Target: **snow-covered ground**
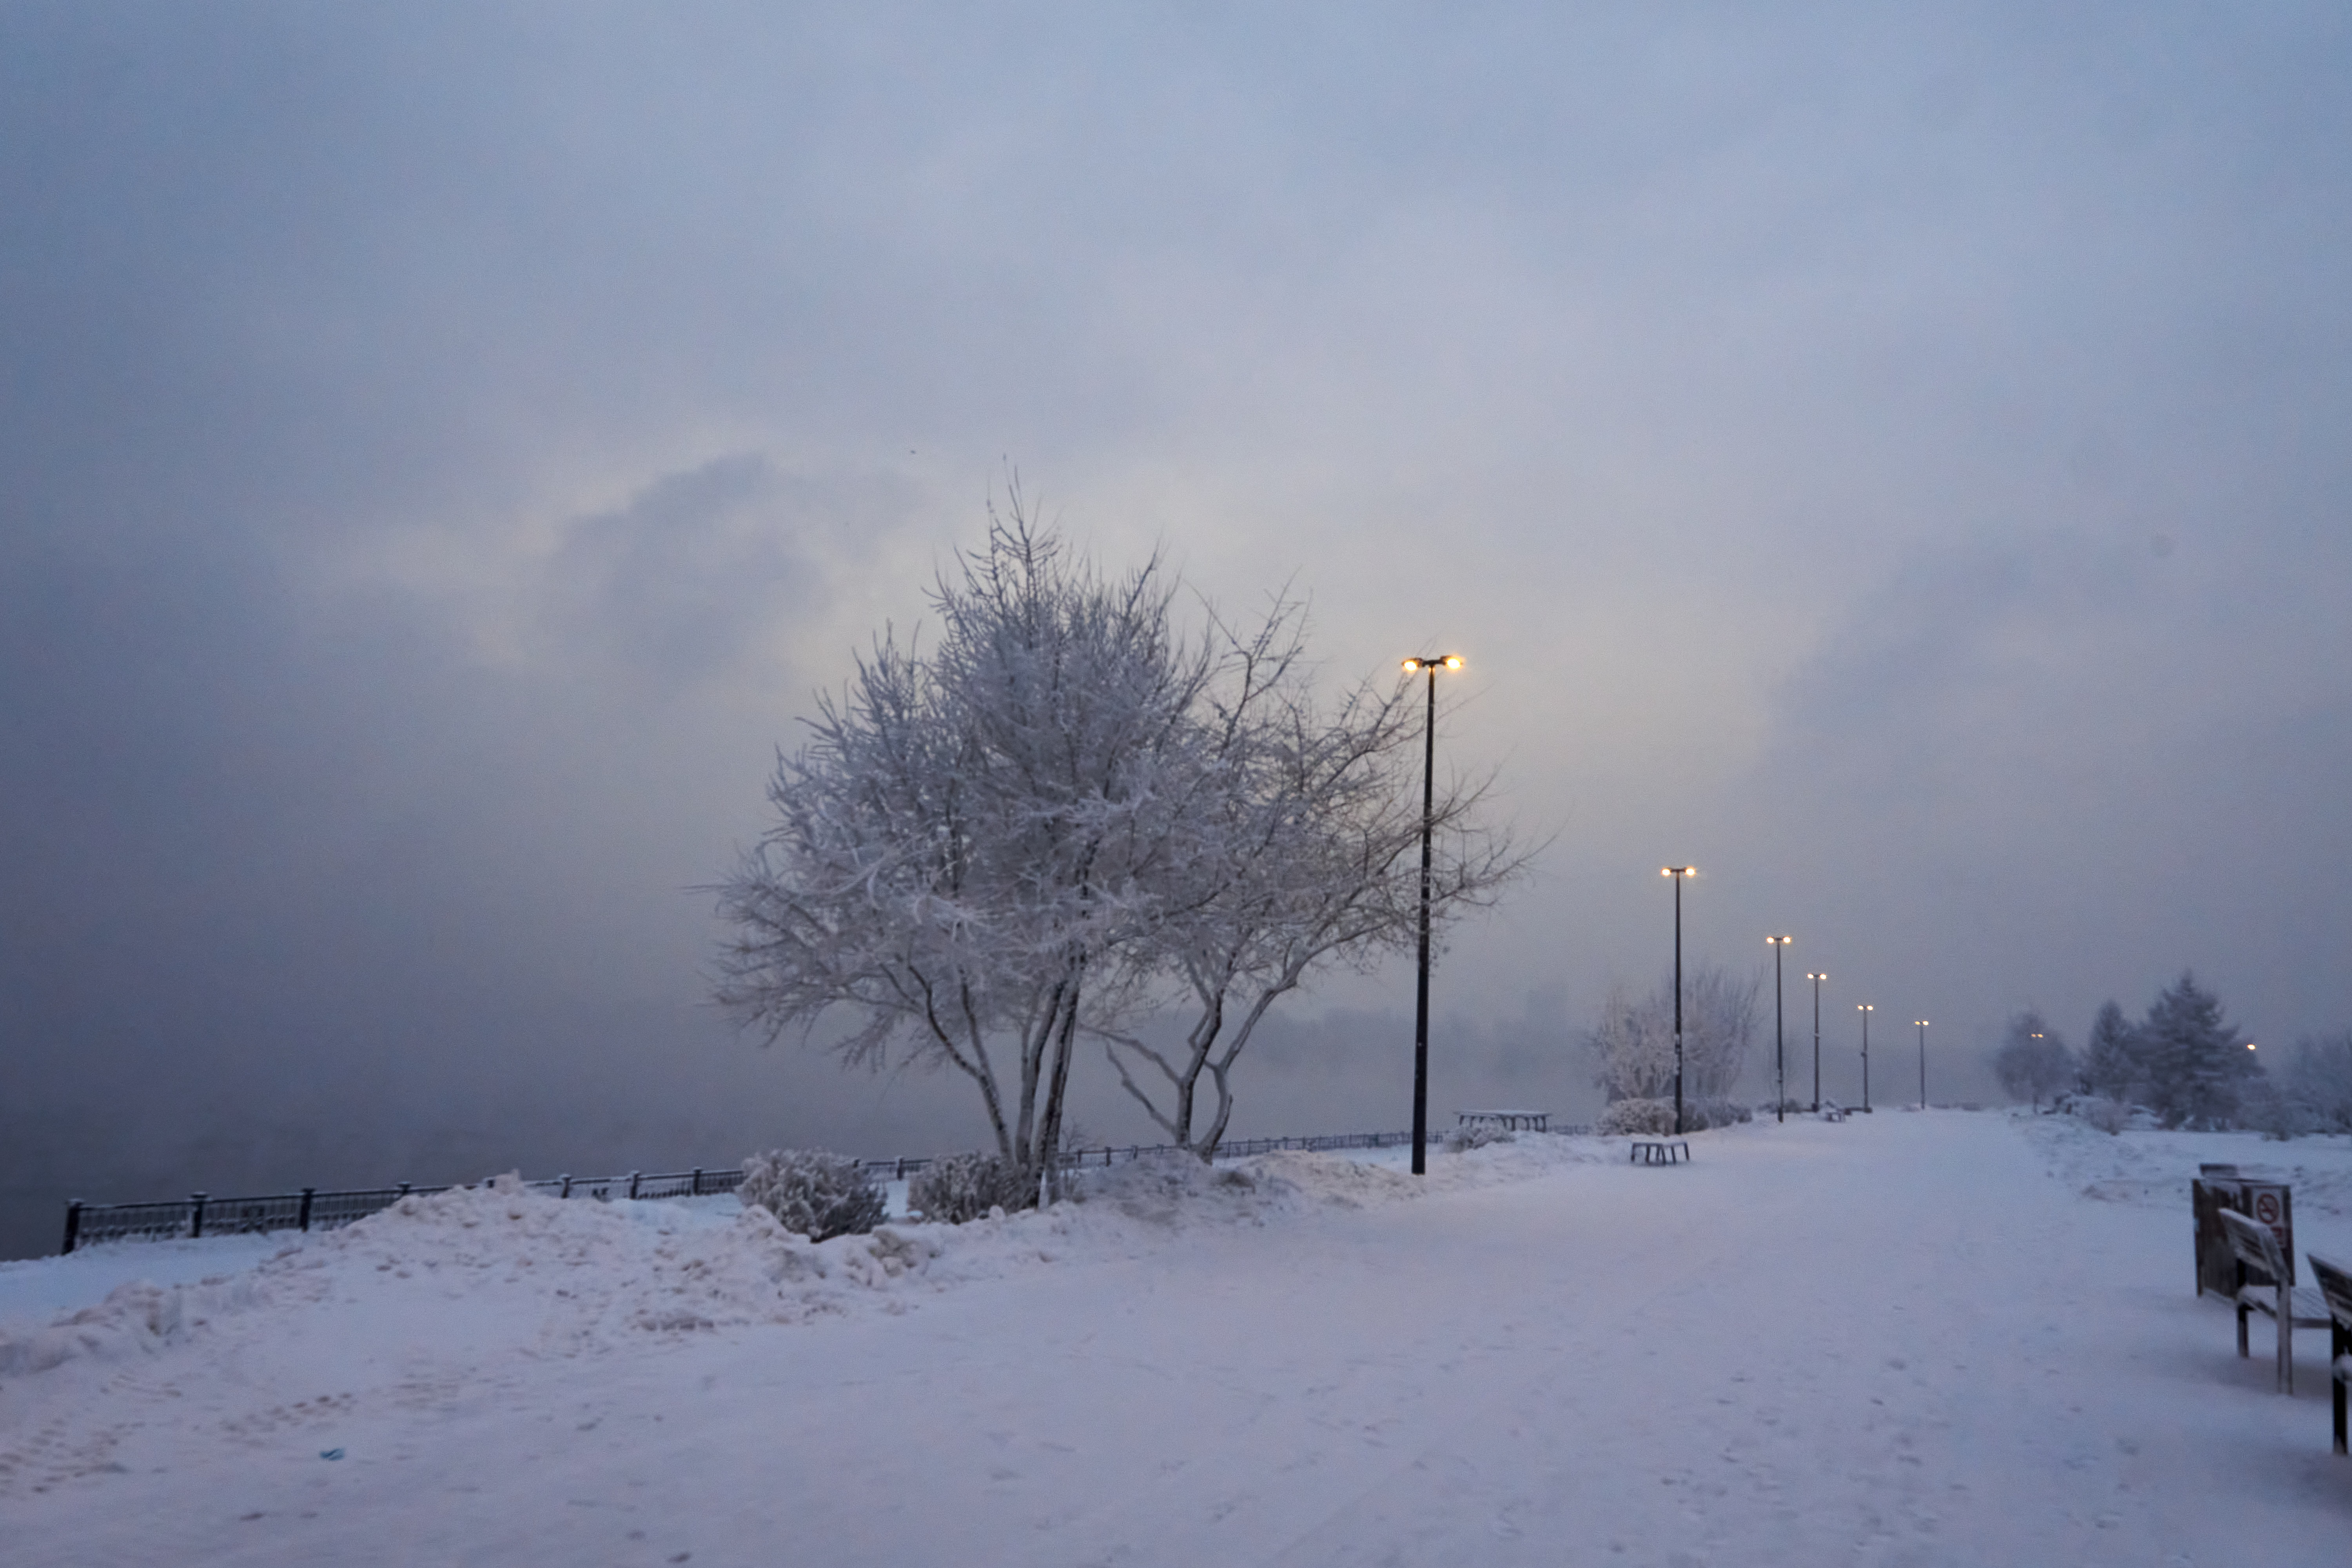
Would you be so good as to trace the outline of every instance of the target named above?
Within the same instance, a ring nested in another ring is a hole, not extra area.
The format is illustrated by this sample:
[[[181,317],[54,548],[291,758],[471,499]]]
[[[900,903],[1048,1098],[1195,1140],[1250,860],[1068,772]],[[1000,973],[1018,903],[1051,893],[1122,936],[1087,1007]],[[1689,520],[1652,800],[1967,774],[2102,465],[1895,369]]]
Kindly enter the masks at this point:
[[[0,1559],[11,1563],[955,1564],[1233,1563],[2311,1564],[2352,1562],[2352,1462],[2329,1454],[2324,1335],[2300,1334],[2296,1394],[2273,1394],[2267,1359],[2239,1360],[2229,1312],[2192,1296],[2187,1182],[2200,1160],[2234,1159],[2294,1180],[2299,1246],[2352,1260],[2352,1141],[2099,1132],[2054,1117],[1894,1112],[1703,1134],[1688,1166],[1629,1168],[1621,1141],[1536,1137],[1435,1162],[1424,1184],[1381,1160],[1286,1152],[1223,1167],[1132,1166],[1094,1175],[1087,1202],[958,1228],[905,1226],[812,1247],[726,1201],[609,1205],[486,1190],[428,1198],[280,1251],[245,1241],[128,1248],[0,1268]]]

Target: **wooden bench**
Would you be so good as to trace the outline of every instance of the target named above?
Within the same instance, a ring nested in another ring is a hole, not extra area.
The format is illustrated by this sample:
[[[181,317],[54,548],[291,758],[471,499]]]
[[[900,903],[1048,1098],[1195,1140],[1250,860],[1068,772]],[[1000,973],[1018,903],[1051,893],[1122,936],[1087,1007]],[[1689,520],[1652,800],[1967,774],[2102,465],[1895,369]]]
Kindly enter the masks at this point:
[[[2327,1328],[2333,1323],[2326,1297],[2319,1290],[2292,1285],[2292,1268],[2271,1228],[2231,1209],[2218,1211],[2230,1246],[2247,1276],[2235,1293],[2239,1352],[2242,1358],[2249,1356],[2249,1315],[2259,1310],[2277,1322],[2277,1389],[2285,1393],[2293,1393],[2292,1331],[2300,1328]]]
[[[1825,1106],[1821,1112],[1822,1121],[1834,1122],[1841,1122],[1847,1120],[1848,1112],[1843,1108],[1832,1106]]]
[[[1630,1163],[1648,1164],[1669,1164],[1690,1159],[1689,1143],[1684,1140],[1635,1140],[1630,1145]]]
[[[2347,1446],[2347,1390],[2352,1388],[2352,1273],[2315,1255],[2306,1254],[2316,1281],[2331,1317],[2330,1368],[2332,1390],[2334,1452],[2338,1455],[2352,1454],[2352,1446]]]

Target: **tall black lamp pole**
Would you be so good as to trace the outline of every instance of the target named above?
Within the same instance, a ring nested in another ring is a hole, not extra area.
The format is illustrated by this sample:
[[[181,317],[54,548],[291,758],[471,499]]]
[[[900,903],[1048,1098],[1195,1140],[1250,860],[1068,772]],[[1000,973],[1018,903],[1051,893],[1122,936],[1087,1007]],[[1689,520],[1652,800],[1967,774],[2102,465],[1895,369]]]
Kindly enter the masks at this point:
[[[1428,691],[1424,742],[1424,781],[1420,891],[1412,1173],[1417,1176],[1426,1173],[1430,939],[1433,867],[1433,759],[1435,676],[1440,669],[1459,670],[1464,661],[1457,655],[1404,658],[1402,668],[1407,674],[1427,671]]]
[[[1781,962],[1785,947],[1793,941],[1792,935],[1768,936],[1768,942],[1775,947],[1776,1040],[1776,1121],[1785,1121],[1785,1074],[1784,1037],[1785,1033]]]
[[[1873,1005],[1856,1005],[1862,1016],[1862,1055],[1864,1103],[1862,1110],[1866,1113],[1871,1112],[1869,1088],[1868,1026],[1871,1013],[1875,1010]]]
[[[1920,1107],[1924,1111],[1927,1107],[1927,1101],[1925,1066],[1925,1029],[1930,1025],[1927,1019],[1914,1020],[1919,1031],[1919,1061]]]
[[[1674,1030],[1675,1058],[1675,1133],[1679,1136],[1684,1131],[1684,1046],[1681,890],[1684,880],[1696,872],[1694,866],[1663,868],[1661,873],[1673,879],[1675,889],[1675,975],[1674,984],[1675,1015]]]
[[[1805,977],[1813,983],[1813,1079],[1812,1109],[1817,1115],[1821,1109],[1821,984],[1828,978],[1826,973],[1808,972]]]

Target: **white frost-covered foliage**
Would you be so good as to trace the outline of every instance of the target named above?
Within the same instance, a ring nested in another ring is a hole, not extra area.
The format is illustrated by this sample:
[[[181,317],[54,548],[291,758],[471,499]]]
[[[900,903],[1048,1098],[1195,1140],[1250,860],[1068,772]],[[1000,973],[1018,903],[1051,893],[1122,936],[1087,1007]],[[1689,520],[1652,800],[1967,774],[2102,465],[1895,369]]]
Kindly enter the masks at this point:
[[[2303,1114],[2312,1131],[2344,1133],[2352,1131],[2352,1030],[2327,1037],[2302,1038],[2296,1042],[2280,1076],[2283,1093],[2294,1109]]]
[[[1234,1106],[1231,1070],[1268,1009],[1318,968],[1339,963],[1368,969],[1385,953],[1410,949],[1418,934],[1422,878],[1419,851],[1425,826],[1433,847],[1428,879],[1430,921],[1439,932],[1462,910],[1487,904],[1526,865],[1507,834],[1481,825],[1484,783],[1448,783],[1423,809],[1417,788],[1425,718],[1423,684],[1412,678],[1385,694],[1361,685],[1333,708],[1319,706],[1308,682],[1298,608],[1278,602],[1260,629],[1245,637],[1218,626],[1218,674],[1202,697],[1201,776],[1215,784],[1198,792],[1184,839],[1183,876],[1171,881],[1167,916],[1130,956],[1173,992],[1171,1005],[1192,1019],[1181,1041],[1156,1043],[1134,1032],[1093,1025],[1123,1086],[1173,1143],[1209,1159],[1221,1142]]]
[[[1478,1124],[1457,1127],[1446,1135],[1444,1146],[1450,1152],[1458,1153],[1499,1143],[1516,1142],[1516,1135],[1512,1131],[1489,1125]]]
[[[1733,1090],[1753,1042],[1763,972],[1739,981],[1717,965],[1700,964],[1688,971],[1683,987],[1683,1094],[1685,1129],[1692,1125],[1689,1110],[1696,1101],[1727,1100]],[[1613,1101],[1633,1099],[1667,1100],[1670,1124],[1675,1070],[1674,981],[1669,975],[1652,993],[1637,997],[1620,983],[1612,983],[1604,1001],[1601,1020],[1587,1037],[1599,1084]]]
[[[2074,1052],[2037,1011],[2029,1008],[2012,1016],[1994,1059],[1995,1073],[2003,1089],[2014,1098],[2025,1099],[2038,1110],[2042,1100],[2051,1099],[2074,1086],[2081,1069]]]
[[[2159,1124],[2154,1115],[2145,1109],[2106,1097],[2095,1095],[2071,1095],[2062,1097],[2053,1103],[2053,1110],[2070,1115],[2104,1132],[2116,1135],[2125,1131],[2154,1129]]]
[[[997,1207],[1011,1213],[1036,1206],[1037,1180],[1000,1157],[981,1153],[965,1153],[935,1160],[909,1179],[908,1208],[929,1221],[959,1225],[985,1215]]]
[[[858,1160],[825,1152],[780,1149],[747,1157],[738,1195],[745,1205],[763,1207],[787,1229],[815,1241],[872,1231],[887,1215],[884,1192],[867,1178]]]
[[[928,651],[885,632],[840,700],[822,703],[808,746],[781,763],[769,792],[776,823],[720,889],[720,911],[738,932],[723,960],[719,1000],[768,1037],[812,1029],[821,1014],[841,1006],[858,1019],[839,1047],[846,1061],[877,1067],[898,1058],[954,1068],[975,1085],[1003,1161],[1035,1177],[1055,1172],[1069,1072],[1081,1016],[1117,1017],[1139,991],[1121,957],[1162,915],[1170,878],[1181,870],[1192,793],[1199,784],[1195,711],[1215,668],[1204,650],[1182,641],[1170,614],[1177,586],[1156,560],[1123,579],[1108,580],[1029,525],[1016,494],[1010,521],[992,520],[987,546],[940,578],[930,599],[940,630]]]
[[[1675,1131],[1673,1100],[1634,1097],[1615,1100],[1604,1108],[1594,1130],[1601,1135],[1670,1135]],[[1685,1132],[1705,1131],[1750,1121],[1754,1113],[1748,1106],[1724,1099],[1685,1099],[1681,1130]]]
[[[1295,606],[1278,601],[1255,633],[1215,620],[1190,637],[1173,615],[1179,584],[1158,559],[1122,577],[1107,577],[1027,520],[1017,491],[982,550],[961,556],[929,596],[940,631],[928,647],[884,632],[839,699],[824,700],[804,749],[781,762],[769,791],[774,824],[719,889],[719,911],[736,933],[722,960],[719,999],[768,1037],[809,1030],[831,1008],[854,1016],[838,1048],[850,1063],[950,1067],[974,1084],[1002,1161],[1052,1186],[1060,1181],[1066,1090],[1080,1036],[1105,1042],[1127,1086],[1175,1140],[1206,1154],[1221,1137],[1233,1104],[1228,1071],[1266,1008],[1325,960],[1364,961],[1409,939],[1418,911],[1420,816],[1404,787],[1420,725],[1406,695],[1361,692],[1328,712],[1310,700]],[[1446,850],[1432,872],[1434,915],[1478,902],[1520,867],[1505,837],[1475,828],[1474,788],[1447,795],[1437,824]],[[1160,1051],[1139,1037],[1133,1025],[1169,992],[1199,1018],[1182,1050]],[[1194,1119],[1203,1075],[1214,1103]]]

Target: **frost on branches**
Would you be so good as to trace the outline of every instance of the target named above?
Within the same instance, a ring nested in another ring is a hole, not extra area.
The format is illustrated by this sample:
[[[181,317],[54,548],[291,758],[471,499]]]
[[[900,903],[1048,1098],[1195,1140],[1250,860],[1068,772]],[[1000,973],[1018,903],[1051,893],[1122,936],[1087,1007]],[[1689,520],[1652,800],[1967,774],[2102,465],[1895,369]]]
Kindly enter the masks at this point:
[[[1754,1039],[1762,973],[1738,980],[1718,966],[1700,963],[1687,973],[1683,987],[1683,1095],[1685,1129],[1693,1125],[1692,1109],[1706,1102],[1728,1102]],[[1664,1102],[1670,1131],[1675,1073],[1674,981],[1669,976],[1654,991],[1637,997],[1622,984],[1613,982],[1604,1000],[1601,1019],[1586,1037],[1595,1065],[1595,1080],[1612,1101]],[[1650,1113],[1632,1110],[1627,1115],[1637,1121]]]
[[[868,1179],[859,1160],[821,1151],[777,1150],[747,1157],[738,1195],[744,1205],[763,1207],[786,1228],[817,1243],[842,1235],[868,1233],[887,1216],[886,1194]]]
[[[2042,1100],[2053,1098],[2077,1084],[2084,1073],[2072,1050],[2037,1011],[2030,1008],[2014,1015],[2008,1024],[2003,1042],[1993,1058],[1996,1075],[2003,1089],[2013,1097],[2025,1099],[2038,1110]]]
[[[988,541],[933,586],[938,643],[927,652],[885,630],[838,699],[822,700],[807,746],[781,762],[769,791],[775,823],[719,889],[721,913],[737,933],[721,958],[719,1000],[772,1040],[839,1008],[854,1020],[838,1049],[853,1064],[906,1061],[954,1069],[974,1084],[1002,1160],[1031,1193],[1057,1180],[1066,1089],[1082,1040],[1103,1041],[1127,1086],[1176,1141],[1210,1153],[1231,1110],[1230,1069],[1265,1009],[1324,960],[1363,960],[1405,940],[1418,891],[1418,813],[1398,805],[1415,731],[1406,704],[1358,692],[1326,717],[1307,689],[1297,607],[1278,601],[1254,632],[1213,621],[1194,638],[1175,625],[1176,582],[1156,558],[1123,578],[1107,578],[1024,518],[1017,491],[1006,517],[992,514]],[[1439,826],[1450,850],[1432,886],[1440,916],[1486,899],[1520,868],[1507,841],[1475,825],[1476,789],[1452,792]],[[1197,1018],[1181,1052],[1146,1045],[1136,1021],[1173,995]],[[1203,1118],[1197,1100],[1205,1076],[1215,1103]]]

